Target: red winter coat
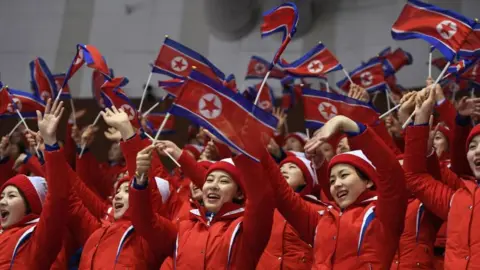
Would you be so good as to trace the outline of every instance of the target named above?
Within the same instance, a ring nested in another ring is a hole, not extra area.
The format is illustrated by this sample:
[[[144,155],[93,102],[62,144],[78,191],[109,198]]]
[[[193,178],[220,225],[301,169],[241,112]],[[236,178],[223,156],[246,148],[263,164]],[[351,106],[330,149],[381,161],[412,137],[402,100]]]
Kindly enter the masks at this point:
[[[281,269],[297,269],[299,270],[304,269],[306,270],[311,269],[313,258],[312,248],[308,244],[301,240],[299,235],[295,230],[280,213],[276,209],[274,216],[273,225],[269,241],[257,266],[258,270],[266,269],[270,270]]]
[[[460,188],[456,191],[444,184],[435,180],[426,172],[424,162],[424,155],[416,154],[422,149],[424,154],[426,151],[426,140],[429,130],[428,126],[408,127],[405,161],[406,176],[409,189],[415,192],[416,197],[420,199],[433,213],[444,220],[448,220],[446,249],[445,260],[445,269],[476,269],[480,268],[480,235],[477,229],[480,225],[480,190],[475,182],[471,181],[463,181]]]
[[[352,149],[361,149],[376,167],[380,181],[375,183],[377,196],[372,197],[368,191],[361,195],[357,201],[346,209],[342,210],[335,205],[315,206],[306,202],[296,194],[287,184],[275,163],[272,159],[268,160],[269,173],[277,203],[277,208],[292,226],[298,231],[301,238],[307,243],[313,246],[314,252],[314,261],[312,269],[388,269],[392,262],[403,227],[407,201],[404,180],[403,171],[394,155],[378,136],[368,128],[362,134],[349,138],[349,143]]]
[[[258,179],[263,179],[262,169],[258,164],[242,155],[234,158],[235,165],[242,172],[246,196],[248,197],[245,207],[232,203],[225,203],[220,210],[211,220],[207,220],[204,208],[193,209],[191,219],[180,222],[178,229],[178,236],[175,246],[170,251],[176,255],[174,261],[177,269],[224,269],[228,267],[232,269],[254,269],[268,241],[272,226],[273,212],[274,207],[270,188],[258,188]],[[170,222],[154,214],[151,208],[149,210],[149,189],[137,190],[132,190],[130,197],[130,205],[133,211],[132,221],[141,234],[145,236],[152,246],[164,241],[166,233],[165,229]]]
[[[66,221],[65,217],[68,211],[68,196],[69,184],[65,182],[67,175],[61,171],[57,170],[57,166],[66,166],[62,150],[45,151],[46,169],[48,191],[39,220],[35,219],[34,215],[28,215],[17,226],[9,228],[1,232],[0,237],[0,269],[38,269],[40,270],[49,269],[56,258],[62,246],[62,236],[66,230]]]

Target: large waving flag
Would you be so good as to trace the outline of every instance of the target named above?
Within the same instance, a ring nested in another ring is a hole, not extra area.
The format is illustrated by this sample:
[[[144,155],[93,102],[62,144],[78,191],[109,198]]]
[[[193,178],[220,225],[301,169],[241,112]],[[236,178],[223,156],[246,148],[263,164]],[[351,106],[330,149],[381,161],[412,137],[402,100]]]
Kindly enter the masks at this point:
[[[449,10],[442,9],[438,7],[415,0],[408,0],[408,1],[398,18],[392,27],[392,37],[397,40],[402,40],[419,38],[428,42],[437,49],[451,62],[460,49],[469,35],[473,31],[474,21],[462,15]]]
[[[174,78],[184,79],[189,75],[193,68],[195,66],[198,71],[203,73],[214,79],[223,81],[225,79],[225,75],[206,58],[197,52],[167,37],[166,37],[155,62],[153,66],[152,72],[164,74]]]
[[[275,104],[275,99],[272,88],[266,83],[265,82],[264,88],[262,91],[258,100],[258,106],[264,110],[268,112],[272,112]],[[262,83],[259,83],[252,87],[249,87],[248,89],[252,97],[256,97],[260,88],[261,84]]]
[[[29,63],[30,73],[32,85],[35,96],[36,96],[46,102],[49,98],[55,97],[57,90],[55,81],[53,76],[45,61],[42,58],[38,57]]]
[[[407,52],[400,48],[397,48],[394,52],[389,54],[382,57],[384,66],[385,74],[387,76],[393,74],[394,74],[400,70],[400,69],[406,65],[411,65],[413,61],[411,54]]]
[[[252,56],[248,65],[247,73],[245,79],[263,79],[266,75],[269,70],[270,63],[264,59],[260,57],[256,56]],[[269,78],[280,79],[280,80],[284,78],[286,76],[284,72],[276,66],[274,65],[271,70],[270,73]]]
[[[154,112],[150,113],[146,116],[146,126],[147,130],[146,131],[151,134],[156,134],[158,129],[161,125],[166,117],[166,113],[152,113]],[[167,120],[160,134],[170,134],[174,132],[174,116],[171,115]]]
[[[45,109],[45,103],[39,98],[32,94],[22,91],[9,88],[6,86],[2,88],[0,96],[2,100],[0,106],[3,111],[7,103],[6,111],[4,111],[1,117],[17,117],[16,109],[21,113],[23,117],[28,118],[36,118],[36,110],[43,112]]]
[[[281,55],[290,41],[293,37],[296,32],[296,28],[298,23],[298,13],[296,5],[292,3],[288,2],[282,4],[279,6],[268,11],[263,14],[263,22],[261,26],[261,34],[262,38],[273,34],[279,32],[283,33],[282,44],[275,54],[272,62],[269,68],[269,71],[277,63]]]
[[[105,107],[109,108],[113,106],[119,109],[123,109],[127,114],[132,125],[136,127],[136,128],[140,128],[139,115],[137,110],[131,101],[125,93],[121,88],[128,83],[128,79],[125,77],[116,77],[109,81],[105,81],[101,88],[101,95],[102,101],[98,102],[101,104],[103,103]]]
[[[353,82],[358,85],[366,89],[367,91],[372,92],[379,90],[383,90],[386,86],[384,72],[382,64],[379,59],[368,63],[357,68],[351,72],[349,74]],[[350,88],[350,80],[347,79],[349,78],[345,78],[338,82],[337,86],[343,90],[348,92]]]
[[[55,94],[58,94],[58,90],[62,88],[62,84],[63,86],[62,92],[60,97],[68,99],[72,98],[70,90],[68,83],[64,83],[66,78],[66,74],[64,73],[61,73],[57,74],[53,74],[53,77],[55,81],[56,87],[57,90]]]
[[[322,75],[334,71],[339,70],[344,68],[342,66],[333,54],[321,43],[319,43],[307,53],[297,60],[289,64],[285,65],[280,62],[280,65],[285,71],[294,76],[301,77],[318,77],[318,75]]]
[[[342,95],[309,89],[304,88],[302,97],[304,106],[305,124],[306,128],[320,128],[330,119],[337,115],[343,115],[350,118],[355,121],[367,124],[372,124],[378,120],[378,113],[370,104]]]
[[[251,136],[255,136],[256,142],[260,139],[258,133],[266,136],[271,137],[276,128],[277,119],[245,99],[241,95],[223,87],[221,83],[216,82],[207,76],[195,70],[193,70],[188,79],[184,84],[182,92],[171,106],[170,113],[176,115],[184,117],[201,126],[207,129],[219,139],[229,146],[257,161],[261,158],[256,154],[257,149],[251,149],[248,140],[252,140]],[[248,124],[249,130],[254,131],[244,135],[245,124]]]
[[[110,71],[106,63],[105,59],[100,52],[96,47],[92,45],[88,45],[78,44],[77,47],[77,52],[73,60],[71,65],[66,73],[64,81],[62,88],[67,84],[68,80],[86,63],[88,67],[89,67],[100,72],[109,78]]]
[[[474,27],[473,31],[469,34],[465,41],[462,45],[459,52],[458,51],[458,55],[467,57],[480,55],[480,24],[477,23]]]

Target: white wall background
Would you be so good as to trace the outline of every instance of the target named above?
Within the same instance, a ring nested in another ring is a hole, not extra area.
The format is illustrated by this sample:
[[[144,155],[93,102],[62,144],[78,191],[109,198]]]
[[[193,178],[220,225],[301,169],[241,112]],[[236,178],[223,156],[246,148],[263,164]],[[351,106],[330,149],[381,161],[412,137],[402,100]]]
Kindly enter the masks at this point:
[[[15,88],[28,90],[29,86],[28,63],[36,56],[42,56],[54,72],[65,72],[74,54],[76,43],[92,44],[98,47],[106,58],[109,66],[114,69],[117,76],[126,76],[131,80],[126,90],[132,96],[140,96],[143,84],[148,77],[149,69],[148,63],[154,60],[166,34],[203,54],[227,74],[234,73],[237,77],[237,84],[247,86],[242,79],[245,74],[249,58],[253,54],[269,59],[279,44],[279,40],[272,38],[260,40],[259,25],[251,33],[236,41],[222,41],[212,35],[206,25],[203,0],[20,0],[1,0],[0,5],[0,64],[1,80]],[[414,58],[414,64],[405,68],[398,74],[399,82],[405,86],[417,86],[422,84],[427,74],[427,44],[419,40],[396,42],[391,39],[390,28],[404,5],[405,0],[313,0],[319,9],[316,13],[314,24],[308,34],[293,40],[283,56],[288,60],[293,60],[303,54],[320,40],[326,44],[337,56],[347,69],[353,69],[363,61],[373,56],[386,46],[401,47],[410,52]],[[430,2],[445,8],[450,8],[472,18],[480,14],[480,0],[440,0]],[[75,97],[90,98],[90,71],[86,68],[71,83]],[[343,78],[343,74],[339,72],[329,77],[331,84]],[[130,4],[136,8],[130,15],[125,15],[125,4]],[[155,85],[160,76],[156,75],[151,84]],[[268,1],[268,7],[275,1]]]

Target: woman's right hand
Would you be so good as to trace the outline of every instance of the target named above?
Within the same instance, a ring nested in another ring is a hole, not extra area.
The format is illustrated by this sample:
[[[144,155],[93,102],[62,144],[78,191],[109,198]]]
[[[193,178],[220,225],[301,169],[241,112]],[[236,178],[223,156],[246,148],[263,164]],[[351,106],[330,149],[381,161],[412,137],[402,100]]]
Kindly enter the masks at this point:
[[[180,157],[182,153],[182,149],[181,149],[174,143],[170,141],[166,140],[161,140],[156,143],[156,147],[159,153],[163,155],[166,155],[165,152],[169,154],[176,160],[178,160]]]

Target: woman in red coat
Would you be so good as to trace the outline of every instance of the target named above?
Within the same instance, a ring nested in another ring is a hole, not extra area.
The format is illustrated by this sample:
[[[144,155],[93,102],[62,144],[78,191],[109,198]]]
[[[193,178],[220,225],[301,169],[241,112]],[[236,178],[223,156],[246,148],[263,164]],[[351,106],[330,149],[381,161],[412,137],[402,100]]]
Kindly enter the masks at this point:
[[[445,269],[478,269],[480,265],[480,236],[476,229],[480,224],[479,215],[480,191],[477,183],[480,178],[480,132],[480,125],[473,128],[467,139],[466,152],[466,159],[475,177],[476,181],[458,181],[460,187],[456,190],[434,179],[427,171],[424,157],[428,147],[425,142],[429,132],[428,121],[435,103],[434,91],[430,92],[428,100],[417,104],[415,119],[415,126],[408,128],[406,145],[405,162],[406,177],[408,188],[435,214],[443,220],[447,220],[447,237],[445,259]],[[457,119],[457,124],[468,125],[471,121],[459,115]]]
[[[345,132],[349,137],[349,144],[352,149],[363,149],[336,155],[328,164],[328,176],[330,180],[330,193],[335,203],[316,206],[303,201],[285,182],[274,162],[270,158],[264,165],[268,170],[278,209],[305,242],[313,246],[314,256],[313,269],[389,269],[402,231],[406,205],[406,196],[403,171],[391,150],[370,129],[343,116],[336,116],[326,123],[305,146],[306,153],[314,153],[318,146],[338,132]]]
[[[174,256],[174,264],[176,269],[254,269],[268,241],[272,225],[274,205],[270,187],[258,188],[258,179],[263,179],[263,171],[261,166],[244,155],[239,155],[231,159],[227,159],[214,163],[209,167],[202,187],[203,195],[203,205],[197,205],[197,209],[192,209],[190,219],[182,221],[178,224],[178,235],[177,240],[171,243],[171,252]],[[150,189],[147,185],[147,180],[137,176],[144,173],[149,167],[148,162],[149,158],[148,154],[142,151],[137,158],[137,175],[134,180],[131,192],[132,219],[135,227],[142,236],[148,240],[152,250],[157,250],[156,246],[160,243],[165,243],[165,220],[156,215],[150,206]],[[168,147],[160,141],[159,146],[161,151],[168,151],[174,158],[179,159],[183,154]],[[268,152],[264,151],[263,156],[268,156]],[[188,169],[182,163],[182,169]]]
[[[312,248],[300,238],[299,234],[295,230],[280,213],[277,209],[274,214],[274,219],[269,241],[256,269],[311,269],[313,259]],[[317,181],[310,160],[307,159],[303,153],[295,152],[291,152],[280,164],[280,171],[290,187],[302,196],[312,194],[313,187]]]
[[[28,177],[24,175],[16,175],[3,184],[1,188],[0,210],[2,230],[0,232],[0,269],[49,269],[61,248],[62,244],[62,236],[66,228],[66,221],[65,217],[68,211],[68,196],[69,184],[63,180],[68,176],[56,170],[57,166],[62,166],[66,164],[53,162],[59,156],[63,158],[63,152],[58,146],[56,136],[56,130],[63,111],[62,102],[52,104],[49,100],[43,117],[37,110],[38,125],[46,146],[45,156],[47,183],[43,177]]]

